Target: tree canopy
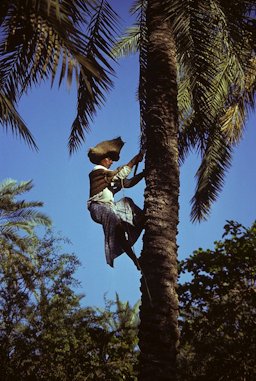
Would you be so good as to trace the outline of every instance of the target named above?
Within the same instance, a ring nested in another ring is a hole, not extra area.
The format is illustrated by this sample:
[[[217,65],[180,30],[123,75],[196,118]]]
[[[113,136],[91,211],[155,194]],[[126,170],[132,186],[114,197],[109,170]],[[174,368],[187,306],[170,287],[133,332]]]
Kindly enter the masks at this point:
[[[182,165],[189,153],[194,150],[201,156],[201,162],[196,174],[197,183],[192,202],[191,218],[194,222],[208,218],[211,205],[217,198],[223,186],[225,174],[231,165],[234,147],[238,144],[243,134],[249,110],[255,107],[255,74],[256,70],[255,47],[256,38],[255,11],[256,4],[254,0],[249,1],[239,0],[231,4],[225,0],[219,1],[194,1],[189,0],[173,1],[166,0],[160,4],[162,12],[161,17],[163,22],[167,22],[174,40],[177,69],[177,78],[178,92],[177,96],[179,132],[179,160]],[[147,39],[146,14],[148,0],[139,0],[131,6],[131,13],[137,16],[134,26],[129,27],[119,39],[114,48],[114,54],[118,57],[140,52],[140,71],[139,98],[141,107],[142,147],[146,149],[145,126],[145,107],[147,99],[145,88],[146,80],[145,76],[147,65],[147,50],[151,43]]]
[[[180,271],[190,276],[190,280],[179,286],[181,321],[180,319],[181,329],[180,380],[195,380],[216,381],[220,380],[247,381],[255,379],[256,375],[255,361],[256,339],[256,222],[249,229],[234,221],[228,221],[224,229],[223,240],[215,242],[215,246],[213,250],[198,249],[187,259],[180,263]]]
[[[82,306],[82,295],[77,293],[79,285],[74,276],[75,271],[79,263],[75,255],[66,252],[67,242],[49,231],[43,236],[34,241],[32,265],[21,263],[14,257],[1,254],[0,271],[0,344],[1,379],[6,381],[53,380],[60,381],[79,380],[136,380],[138,311],[138,305],[132,307],[127,303],[122,303],[117,296],[116,301],[107,301],[104,309]]]
[[[136,380],[138,312],[138,302],[134,307],[120,301],[117,294],[115,302],[106,301],[105,309],[85,307],[81,304],[83,296],[78,293],[79,282],[75,279],[75,271],[80,263],[74,254],[68,252],[69,244],[68,240],[56,235],[49,227],[50,219],[35,208],[43,206],[42,202],[19,200],[20,195],[32,188],[32,181],[18,183],[13,180],[6,180],[0,186],[0,253],[1,257],[0,266],[0,346],[1,380],[7,381],[52,380],[60,381],[77,380],[121,380],[119,379]],[[41,226],[41,230],[35,231],[37,226]],[[43,225],[48,230],[42,229]]]

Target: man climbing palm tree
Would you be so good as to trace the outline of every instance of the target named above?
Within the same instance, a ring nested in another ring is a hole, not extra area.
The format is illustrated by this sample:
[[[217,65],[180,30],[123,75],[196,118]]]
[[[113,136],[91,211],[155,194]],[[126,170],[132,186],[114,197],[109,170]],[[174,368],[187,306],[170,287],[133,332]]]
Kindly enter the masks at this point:
[[[89,175],[90,179],[90,197],[88,201],[88,206],[92,219],[103,226],[105,237],[105,249],[106,261],[113,268],[114,259],[124,252],[131,258],[138,270],[141,270],[136,256],[133,251],[132,247],[138,238],[142,230],[143,212],[130,198],[125,197],[114,203],[114,194],[118,192],[121,188],[128,188],[137,184],[144,176],[143,171],[130,179],[126,179],[133,167],[143,159],[143,155],[140,153],[135,156],[126,164],[113,171],[109,169],[113,162],[118,160],[120,151],[123,145],[121,138],[110,140],[99,143],[96,147],[90,149],[88,155],[90,160],[96,165]]]

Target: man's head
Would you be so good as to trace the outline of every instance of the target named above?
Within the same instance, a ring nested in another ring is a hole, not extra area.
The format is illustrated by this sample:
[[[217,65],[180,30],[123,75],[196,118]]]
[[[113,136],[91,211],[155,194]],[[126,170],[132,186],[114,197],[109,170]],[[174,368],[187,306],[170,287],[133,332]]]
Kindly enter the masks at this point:
[[[103,158],[102,160],[100,160],[99,164],[107,168],[107,169],[110,168],[111,164],[112,166],[113,161],[111,157],[107,157]]]
[[[88,152],[88,156],[90,160],[93,164],[100,164],[101,161],[108,157],[109,158],[113,160],[111,161],[118,161],[119,159],[120,152],[124,144],[124,143],[120,137],[115,139],[101,142],[94,147],[90,148]]]

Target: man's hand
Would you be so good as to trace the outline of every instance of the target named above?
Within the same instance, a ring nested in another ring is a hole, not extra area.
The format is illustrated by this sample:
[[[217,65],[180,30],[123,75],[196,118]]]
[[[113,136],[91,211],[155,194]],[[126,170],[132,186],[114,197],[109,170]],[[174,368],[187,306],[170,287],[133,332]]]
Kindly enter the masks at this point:
[[[133,163],[136,164],[142,161],[144,156],[142,152],[140,152],[131,160],[135,162]]]
[[[135,165],[142,161],[144,156],[142,152],[140,152],[135,156],[133,158],[127,165],[132,168]]]
[[[138,152],[140,153],[137,155],[138,162],[142,162],[143,158],[144,158],[144,154],[142,152]]]

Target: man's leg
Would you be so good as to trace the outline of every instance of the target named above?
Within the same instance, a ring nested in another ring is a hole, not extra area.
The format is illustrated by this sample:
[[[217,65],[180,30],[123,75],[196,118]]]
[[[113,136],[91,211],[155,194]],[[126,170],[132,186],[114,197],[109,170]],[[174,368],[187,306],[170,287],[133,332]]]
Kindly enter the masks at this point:
[[[120,225],[117,226],[116,231],[117,237],[119,241],[122,248],[131,259],[139,271],[141,270],[139,263],[139,262],[130,245],[128,241],[125,236],[125,229],[121,222]]]

